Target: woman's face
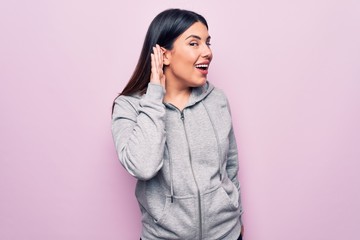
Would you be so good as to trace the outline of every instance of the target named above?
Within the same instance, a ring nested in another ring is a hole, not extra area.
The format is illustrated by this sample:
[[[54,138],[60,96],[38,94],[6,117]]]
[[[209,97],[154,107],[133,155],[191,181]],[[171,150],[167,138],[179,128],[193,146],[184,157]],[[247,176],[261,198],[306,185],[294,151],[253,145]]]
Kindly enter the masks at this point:
[[[206,27],[202,22],[197,22],[192,25],[182,34],[176,39],[171,50],[167,50],[165,53],[164,63],[166,66],[164,70],[166,81],[184,88],[201,86],[206,83],[209,65],[212,59],[212,53],[210,47],[210,37]]]

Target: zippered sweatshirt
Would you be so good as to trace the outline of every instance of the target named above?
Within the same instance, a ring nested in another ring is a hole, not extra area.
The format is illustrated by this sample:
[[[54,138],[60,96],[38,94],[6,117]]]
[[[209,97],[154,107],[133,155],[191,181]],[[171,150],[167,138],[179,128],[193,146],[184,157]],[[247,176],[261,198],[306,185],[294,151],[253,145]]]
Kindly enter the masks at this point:
[[[241,230],[241,218],[242,210],[240,196],[240,185],[237,177],[238,167],[238,153],[227,99],[222,91],[207,82],[204,86],[192,89],[189,101],[185,108],[181,111],[173,105],[162,101],[166,90],[160,85],[149,83],[146,94],[142,95],[126,96],[121,95],[116,99],[112,119],[112,133],[119,159],[124,168],[132,175],[138,179],[135,192],[142,215],[142,230],[141,239],[146,240],[172,239],[191,240],[199,239],[214,240],[220,239],[237,240]]]

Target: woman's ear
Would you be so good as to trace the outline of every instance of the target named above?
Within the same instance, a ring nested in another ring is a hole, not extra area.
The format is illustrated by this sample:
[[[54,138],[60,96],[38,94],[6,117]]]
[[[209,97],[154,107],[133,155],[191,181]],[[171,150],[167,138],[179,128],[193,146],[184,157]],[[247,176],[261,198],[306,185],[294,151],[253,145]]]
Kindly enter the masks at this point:
[[[166,66],[170,65],[171,53],[170,51],[162,47],[161,48],[163,55],[163,62],[164,66]]]

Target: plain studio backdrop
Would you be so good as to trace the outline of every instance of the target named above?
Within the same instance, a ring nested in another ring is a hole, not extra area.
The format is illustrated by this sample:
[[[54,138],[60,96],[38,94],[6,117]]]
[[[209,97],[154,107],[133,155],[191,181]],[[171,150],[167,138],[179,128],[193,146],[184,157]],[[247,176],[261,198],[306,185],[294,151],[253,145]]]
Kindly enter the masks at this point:
[[[244,210],[245,240],[359,240],[360,205],[360,1],[356,0],[257,0],[253,1],[177,0],[126,1],[105,0],[27,1],[16,0],[0,2],[0,240],[138,240],[141,228],[139,210],[134,194],[135,180],[122,167],[117,158],[111,134],[111,109],[112,101],[128,80],[136,64],[147,28],[152,20],[160,11],[175,7],[193,10],[205,16],[209,22],[214,57],[208,79],[227,94],[230,101],[239,150],[240,174]]]

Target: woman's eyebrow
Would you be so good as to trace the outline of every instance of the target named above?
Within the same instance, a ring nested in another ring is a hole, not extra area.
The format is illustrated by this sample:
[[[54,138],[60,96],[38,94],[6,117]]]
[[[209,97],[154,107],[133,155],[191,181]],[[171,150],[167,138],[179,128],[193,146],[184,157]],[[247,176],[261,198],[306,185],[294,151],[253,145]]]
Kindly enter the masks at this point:
[[[199,40],[201,40],[201,37],[197,35],[191,35],[189,36],[185,39],[185,40],[189,38],[195,38]],[[211,38],[211,36],[209,36],[208,35],[207,40],[210,40]]]

